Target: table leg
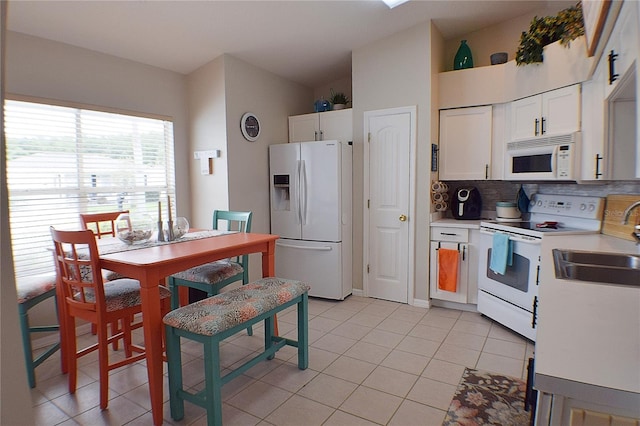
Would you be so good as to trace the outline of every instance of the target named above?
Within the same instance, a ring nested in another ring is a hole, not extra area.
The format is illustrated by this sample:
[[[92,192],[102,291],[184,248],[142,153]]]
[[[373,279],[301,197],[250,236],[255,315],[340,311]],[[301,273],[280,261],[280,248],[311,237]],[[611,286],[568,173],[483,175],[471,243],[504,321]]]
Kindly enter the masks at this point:
[[[268,243],[267,251],[262,252],[262,277],[271,277],[275,276],[275,240]]]
[[[178,286],[179,304],[179,306],[185,306],[189,304],[189,287],[183,286]]]
[[[263,277],[275,277],[275,240],[268,243],[267,251],[262,253],[262,273]],[[278,326],[277,315],[274,315],[274,335],[279,337],[279,331]]]
[[[141,292],[143,319],[144,336],[149,387],[153,421],[154,425],[162,425],[163,421],[163,374],[162,351],[162,324],[160,298],[160,294],[158,284],[160,279],[146,279],[144,284],[155,283],[155,285],[149,286],[144,286],[141,279]]]

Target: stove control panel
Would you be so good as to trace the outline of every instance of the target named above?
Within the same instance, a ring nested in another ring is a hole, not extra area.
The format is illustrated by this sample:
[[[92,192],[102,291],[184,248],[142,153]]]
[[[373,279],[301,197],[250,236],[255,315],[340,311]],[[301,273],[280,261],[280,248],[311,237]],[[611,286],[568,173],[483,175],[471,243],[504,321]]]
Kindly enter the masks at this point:
[[[576,218],[593,219],[601,220],[603,215],[605,199],[600,197],[563,195],[539,194],[533,194],[530,200],[529,212],[550,215],[568,216]]]

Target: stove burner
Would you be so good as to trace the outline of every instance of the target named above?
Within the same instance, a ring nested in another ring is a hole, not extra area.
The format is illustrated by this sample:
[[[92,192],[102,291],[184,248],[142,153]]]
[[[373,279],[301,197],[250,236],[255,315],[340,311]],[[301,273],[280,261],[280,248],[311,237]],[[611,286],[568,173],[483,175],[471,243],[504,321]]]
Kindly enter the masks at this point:
[[[541,228],[558,229],[558,222],[550,221],[546,221],[546,222],[535,224],[536,228]]]

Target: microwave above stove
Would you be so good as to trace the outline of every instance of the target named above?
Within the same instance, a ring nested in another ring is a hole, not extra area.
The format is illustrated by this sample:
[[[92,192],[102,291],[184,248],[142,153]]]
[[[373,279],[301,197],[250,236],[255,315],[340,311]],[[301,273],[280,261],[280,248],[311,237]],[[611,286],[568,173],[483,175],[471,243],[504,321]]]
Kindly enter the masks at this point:
[[[578,179],[579,173],[579,157],[577,151],[580,144],[581,132],[575,132],[570,134],[515,141],[508,143],[505,158],[505,180],[547,180],[574,181]]]

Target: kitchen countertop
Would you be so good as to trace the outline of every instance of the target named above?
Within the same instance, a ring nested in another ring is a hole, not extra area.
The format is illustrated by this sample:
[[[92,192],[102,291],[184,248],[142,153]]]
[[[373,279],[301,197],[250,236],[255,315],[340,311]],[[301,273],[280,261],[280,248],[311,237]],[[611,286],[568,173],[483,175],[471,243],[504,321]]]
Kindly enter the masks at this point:
[[[556,394],[604,405],[628,409],[640,416],[640,287],[615,285],[556,279],[552,253],[553,248],[640,254],[640,247],[629,241],[600,234],[563,236],[558,238],[544,238],[542,244],[538,315],[539,319],[535,352],[535,388],[546,393]]]
[[[479,229],[481,220],[461,220],[450,218],[440,218],[440,219],[430,222],[430,226],[438,226],[456,228]]]

